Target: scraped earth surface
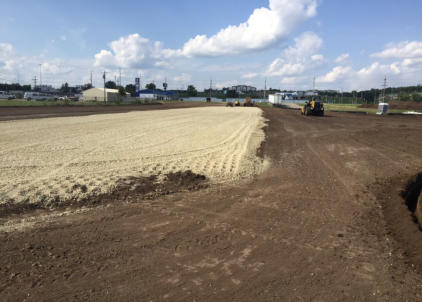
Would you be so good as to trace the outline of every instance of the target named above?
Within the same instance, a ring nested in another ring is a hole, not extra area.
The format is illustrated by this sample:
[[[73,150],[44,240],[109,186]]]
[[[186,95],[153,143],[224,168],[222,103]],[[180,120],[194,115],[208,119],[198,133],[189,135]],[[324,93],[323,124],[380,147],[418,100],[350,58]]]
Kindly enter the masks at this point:
[[[33,227],[11,232],[0,232],[0,293],[3,300],[18,301],[104,300],[117,301],[422,301],[422,277],[418,272],[418,244],[411,245],[409,241],[422,242],[421,234],[399,194],[411,177],[422,171],[422,118],[405,116],[365,116],[341,113],[327,113],[326,117],[302,117],[298,111],[264,108],[264,115],[269,121],[265,130],[267,138],[257,154],[270,161],[268,169],[249,183],[217,184],[191,192],[174,193],[149,200],[127,203],[118,200],[105,206],[80,211],[76,213],[42,211],[35,214],[9,216],[3,223],[34,221]],[[405,238],[399,238],[405,232]]]
[[[188,171],[205,176],[213,182],[240,180],[258,174],[262,168],[262,160],[254,156],[264,137],[263,131],[264,121],[261,110],[253,108],[206,107],[159,111],[155,110],[129,113],[57,118],[17,120],[0,122],[0,170],[0,206],[4,204],[8,208],[28,206],[56,206],[70,201],[83,204],[88,197],[101,195],[115,190],[116,183],[121,179],[162,175],[179,171]]]

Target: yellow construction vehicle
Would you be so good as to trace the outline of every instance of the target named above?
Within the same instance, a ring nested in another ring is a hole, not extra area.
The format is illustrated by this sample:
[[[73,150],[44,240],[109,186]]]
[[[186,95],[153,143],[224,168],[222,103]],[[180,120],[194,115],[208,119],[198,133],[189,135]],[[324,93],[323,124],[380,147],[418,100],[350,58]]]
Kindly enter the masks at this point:
[[[234,105],[235,106],[240,106],[240,104],[239,100],[235,100]]]
[[[322,102],[316,98],[312,98],[312,100],[311,101],[307,101],[304,106],[301,107],[301,114],[307,116],[311,115],[324,116],[324,106]]]
[[[251,97],[246,97],[243,106],[247,107],[251,107],[254,106],[254,102],[253,104]]]

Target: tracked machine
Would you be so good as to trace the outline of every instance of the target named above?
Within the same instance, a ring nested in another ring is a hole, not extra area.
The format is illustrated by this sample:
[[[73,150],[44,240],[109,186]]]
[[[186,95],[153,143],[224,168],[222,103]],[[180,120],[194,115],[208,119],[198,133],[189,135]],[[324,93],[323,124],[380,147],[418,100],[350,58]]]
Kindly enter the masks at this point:
[[[307,116],[311,115],[320,116],[324,116],[324,107],[323,102],[313,97],[311,101],[307,101],[304,106],[301,107],[301,114]]]

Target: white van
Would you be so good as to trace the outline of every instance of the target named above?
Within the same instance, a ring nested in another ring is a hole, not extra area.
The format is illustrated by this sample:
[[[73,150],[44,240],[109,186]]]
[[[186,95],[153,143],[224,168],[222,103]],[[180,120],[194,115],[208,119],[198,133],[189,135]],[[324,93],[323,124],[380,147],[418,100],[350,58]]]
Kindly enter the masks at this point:
[[[6,91],[0,91],[0,99],[5,99],[10,100],[15,98],[15,96],[7,93]]]
[[[54,97],[51,96],[51,95],[43,93],[35,92],[25,92],[24,97],[24,99],[28,101],[31,100],[48,100]]]

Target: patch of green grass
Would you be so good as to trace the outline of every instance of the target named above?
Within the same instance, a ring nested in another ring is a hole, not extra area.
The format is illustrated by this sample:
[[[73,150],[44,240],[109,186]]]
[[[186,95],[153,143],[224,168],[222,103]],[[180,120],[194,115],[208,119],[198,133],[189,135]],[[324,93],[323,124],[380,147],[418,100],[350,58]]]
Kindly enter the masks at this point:
[[[272,104],[270,103],[265,103],[267,102],[263,103],[255,103],[256,106],[261,107],[272,107]]]
[[[377,111],[377,109],[373,108],[359,108],[359,104],[330,104],[324,103],[324,106],[327,111],[336,111],[359,112],[364,112],[371,113],[375,114]]]
[[[327,111],[351,112],[365,112],[369,114],[376,114],[378,110],[377,108],[359,108],[360,104],[330,104],[324,103],[324,106]],[[390,109],[389,108],[388,113],[393,114],[397,114],[409,111],[411,111],[422,112],[419,110],[397,109]]]

